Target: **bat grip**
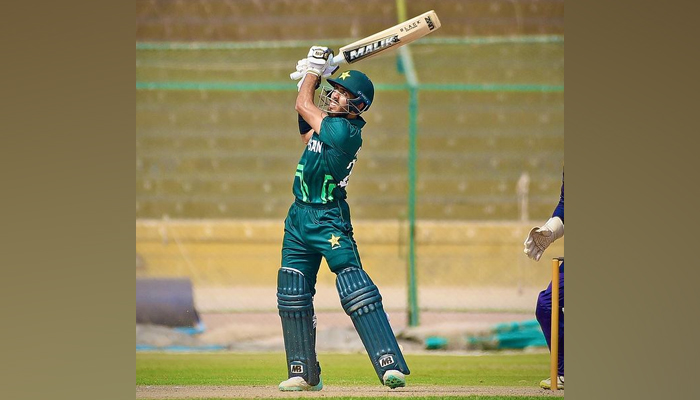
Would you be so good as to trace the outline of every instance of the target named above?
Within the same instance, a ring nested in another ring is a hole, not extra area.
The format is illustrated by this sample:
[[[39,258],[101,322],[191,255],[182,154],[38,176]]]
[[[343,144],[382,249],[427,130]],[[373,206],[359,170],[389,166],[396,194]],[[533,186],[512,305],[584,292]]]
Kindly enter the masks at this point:
[[[334,56],[330,63],[333,65],[339,65],[344,63],[345,61],[345,57],[341,54],[337,54],[339,55]],[[290,74],[290,78],[293,80],[297,80],[301,78],[303,73],[296,71]]]

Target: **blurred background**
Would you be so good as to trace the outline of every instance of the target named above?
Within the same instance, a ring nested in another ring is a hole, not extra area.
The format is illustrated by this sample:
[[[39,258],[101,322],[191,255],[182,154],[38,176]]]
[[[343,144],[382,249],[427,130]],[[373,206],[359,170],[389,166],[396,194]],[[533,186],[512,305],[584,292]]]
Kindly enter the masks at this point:
[[[547,221],[558,202],[564,162],[564,0],[319,1],[269,0],[136,0],[136,279],[143,283],[172,279],[188,283],[169,296],[192,298],[191,320],[221,334],[208,342],[225,341],[249,328],[249,337],[263,337],[261,325],[269,324],[269,335],[282,337],[276,310],[276,275],[280,262],[283,221],[293,200],[291,189],[297,162],[304,147],[298,137],[295,109],[296,85],[288,76],[311,45],[325,45],[334,49],[397,24],[403,13],[409,18],[434,8],[443,27],[406,47],[341,69],[362,69],[376,86],[375,104],[365,116],[364,144],[347,190],[357,242],[364,266],[381,291],[395,329],[465,324],[472,326],[533,319],[537,294],[549,284],[551,257],[564,256],[564,238],[552,245],[537,264],[521,252],[528,230]],[[315,302],[321,330],[324,312],[329,325],[352,326],[340,305],[334,285],[334,277],[323,262]]]

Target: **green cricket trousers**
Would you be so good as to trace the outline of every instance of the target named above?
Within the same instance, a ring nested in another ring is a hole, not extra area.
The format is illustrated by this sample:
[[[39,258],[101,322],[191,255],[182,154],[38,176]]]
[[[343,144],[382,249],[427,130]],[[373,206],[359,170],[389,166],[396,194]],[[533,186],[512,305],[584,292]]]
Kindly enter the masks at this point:
[[[281,266],[294,269],[300,271],[304,276],[311,289],[311,293],[315,295],[315,285],[321,262],[323,256],[331,269],[336,275],[346,268],[355,267],[362,269],[360,258],[353,235],[349,206],[345,200],[338,200],[325,204],[312,204],[296,199],[289,209],[285,222]]]

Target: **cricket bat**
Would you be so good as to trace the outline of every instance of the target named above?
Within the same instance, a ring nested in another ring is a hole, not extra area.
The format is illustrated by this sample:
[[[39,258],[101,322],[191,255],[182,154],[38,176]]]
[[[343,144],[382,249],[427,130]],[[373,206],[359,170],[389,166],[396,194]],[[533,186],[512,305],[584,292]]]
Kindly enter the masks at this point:
[[[375,56],[393,48],[397,48],[410,43],[427,35],[440,28],[441,24],[435,11],[431,10],[420,15],[377,33],[349,44],[340,48],[338,53],[332,60],[332,65],[339,65],[343,63],[352,64]],[[301,73],[296,71],[290,75],[290,78],[295,80],[301,78]]]

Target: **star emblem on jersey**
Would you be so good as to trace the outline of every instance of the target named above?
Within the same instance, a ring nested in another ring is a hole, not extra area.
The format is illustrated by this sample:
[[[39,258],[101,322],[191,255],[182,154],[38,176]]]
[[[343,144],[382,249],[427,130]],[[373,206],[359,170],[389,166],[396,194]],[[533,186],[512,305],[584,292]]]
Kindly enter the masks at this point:
[[[340,237],[333,234],[332,234],[330,239],[327,241],[331,243],[331,248],[334,249],[341,247],[340,243],[339,242]]]
[[[346,78],[350,77],[350,72],[348,71],[346,71],[342,73],[338,78],[339,79],[345,80]]]

